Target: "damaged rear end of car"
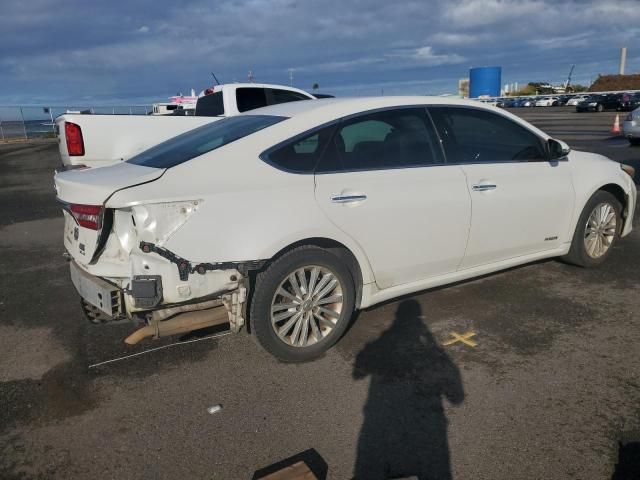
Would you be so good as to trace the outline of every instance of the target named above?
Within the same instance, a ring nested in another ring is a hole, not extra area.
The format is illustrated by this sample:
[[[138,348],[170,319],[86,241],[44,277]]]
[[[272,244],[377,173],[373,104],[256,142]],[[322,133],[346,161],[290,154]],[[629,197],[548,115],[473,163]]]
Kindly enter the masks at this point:
[[[244,323],[243,306],[246,299],[245,279],[247,266],[239,263],[221,263],[195,262],[177,255],[166,248],[166,242],[197,212],[203,201],[201,199],[117,207],[107,202],[105,206],[63,203],[65,219],[65,246],[70,257],[70,272],[72,281],[83,300],[84,310],[95,324],[128,319],[143,327],[125,340],[129,344],[134,344],[147,337],[157,338],[221,324],[228,323],[231,330],[238,331]]]
[[[260,261],[217,261],[210,258],[190,258],[189,250],[172,251],[171,240],[189,221],[198,216],[206,201],[199,194],[166,195],[147,195],[143,188],[160,181],[172,168],[276,122],[276,117],[253,120],[236,117],[199,128],[163,143],[121,164],[94,169],[69,171],[56,174],[55,181],[57,197],[65,216],[64,243],[70,263],[71,280],[82,299],[84,311],[93,323],[105,323],[129,319],[140,328],[124,340],[130,345],[149,337],[158,338],[227,323],[229,329],[237,333],[244,324],[249,270],[260,268]],[[174,184],[179,174],[172,172]]]

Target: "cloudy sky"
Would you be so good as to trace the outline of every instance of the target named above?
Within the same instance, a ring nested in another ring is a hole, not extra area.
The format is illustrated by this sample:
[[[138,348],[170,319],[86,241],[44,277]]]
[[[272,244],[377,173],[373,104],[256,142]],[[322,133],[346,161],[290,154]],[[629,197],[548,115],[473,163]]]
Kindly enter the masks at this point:
[[[575,81],[586,84],[600,73],[616,73],[620,46],[629,46],[628,71],[640,72],[640,9],[638,0],[451,0],[447,1],[381,0],[118,0],[100,1],[78,0],[1,0],[0,25],[0,104],[124,104],[160,101],[179,91],[200,90],[212,82],[212,70],[222,82],[245,81],[250,69],[258,82],[289,83],[288,69],[293,68],[294,85],[308,90],[317,81],[324,92],[345,95],[456,93],[458,79],[466,76],[470,66],[502,65],[503,83],[537,81],[564,82],[571,64],[576,64]]]

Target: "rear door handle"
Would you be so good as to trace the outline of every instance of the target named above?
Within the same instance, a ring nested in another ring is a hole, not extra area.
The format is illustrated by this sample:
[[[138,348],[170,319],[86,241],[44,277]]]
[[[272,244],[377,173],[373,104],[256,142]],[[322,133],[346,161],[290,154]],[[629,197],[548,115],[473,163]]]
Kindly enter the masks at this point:
[[[340,194],[331,196],[331,201],[334,203],[343,204],[347,203],[351,203],[363,201],[367,199],[367,195],[362,193],[355,193],[351,194]]]
[[[477,184],[472,186],[473,191],[480,191],[480,192],[484,191],[495,190],[498,186],[494,184]]]

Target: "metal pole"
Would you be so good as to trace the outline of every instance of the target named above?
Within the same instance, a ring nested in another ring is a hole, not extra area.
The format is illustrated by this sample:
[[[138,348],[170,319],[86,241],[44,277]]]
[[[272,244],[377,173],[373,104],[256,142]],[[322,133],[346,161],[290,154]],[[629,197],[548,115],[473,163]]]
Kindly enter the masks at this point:
[[[0,117],[0,135],[2,139],[2,142],[6,141],[5,140],[5,139],[2,126],[2,121]]]
[[[53,120],[52,112],[51,107],[47,107],[49,108],[49,112],[51,121],[51,125],[52,131],[55,135],[55,128]]]
[[[625,74],[625,70],[627,53],[627,49],[626,47],[622,47],[621,49],[620,60],[619,75],[624,75]]]
[[[23,125],[25,140],[28,140],[28,138],[26,126],[23,112],[22,107],[19,107]]]

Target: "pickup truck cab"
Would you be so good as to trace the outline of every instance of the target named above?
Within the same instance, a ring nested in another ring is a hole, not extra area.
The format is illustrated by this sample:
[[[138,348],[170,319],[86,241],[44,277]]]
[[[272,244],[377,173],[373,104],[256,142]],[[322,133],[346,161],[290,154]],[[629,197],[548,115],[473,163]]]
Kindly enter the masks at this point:
[[[295,101],[316,99],[314,96],[302,90],[287,86],[249,83],[238,83],[213,86],[201,92],[197,102],[195,116],[184,116],[172,115],[154,116],[82,114],[65,114],[58,117],[55,121],[63,170],[78,168],[103,166],[124,161],[153,146],[190,130],[221,119],[266,106]]]

